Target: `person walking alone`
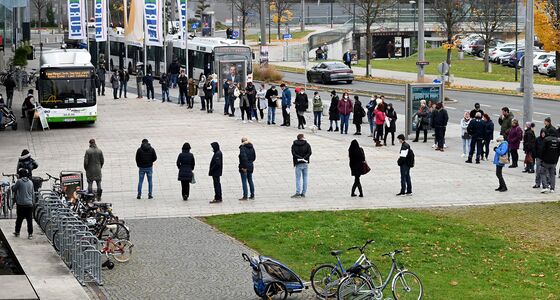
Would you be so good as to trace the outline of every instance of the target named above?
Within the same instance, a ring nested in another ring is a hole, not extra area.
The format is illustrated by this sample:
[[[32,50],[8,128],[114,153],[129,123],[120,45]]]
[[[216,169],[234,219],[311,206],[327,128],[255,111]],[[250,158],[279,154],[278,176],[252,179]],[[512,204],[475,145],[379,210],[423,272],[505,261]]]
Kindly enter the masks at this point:
[[[289,127],[290,125],[290,118],[291,96],[291,92],[289,88],[283,83],[280,85],[282,92],[281,99],[282,109],[283,123],[280,125],[283,126]]]
[[[102,170],[104,163],[104,158],[102,150],[97,147],[95,139],[89,139],[89,147],[86,151],[84,157],[84,168],[86,172],[86,178],[88,186],[87,189],[88,193],[93,193],[93,182],[95,181],[97,189],[97,198],[100,202],[102,195],[102,188],[101,184],[102,176]]]
[[[349,118],[351,111],[352,113],[353,106],[351,101],[347,92],[346,91],[343,95],[342,99],[338,102],[338,110],[340,114],[340,120],[341,124],[340,133],[343,134],[348,134]]]
[[[326,131],[332,132],[333,130],[333,122],[335,122],[336,127],[334,131],[334,132],[338,132],[339,130],[338,122],[340,119],[340,114],[338,108],[339,98],[336,94],[336,90],[332,90],[334,91],[331,91],[331,100],[329,108],[329,116],[330,126],[328,130]]]
[[[293,163],[295,168],[296,184],[296,192],[291,198],[298,198],[305,197],[307,191],[308,179],[308,167],[312,153],[311,147],[305,139],[304,134],[298,134],[296,139],[293,143],[291,149],[293,159]],[[303,176],[303,183],[301,186],[300,184]]]
[[[145,176],[147,177],[148,185],[148,199],[153,199],[153,184],[152,180],[153,170],[153,165],[157,158],[156,151],[150,144],[147,139],[143,139],[141,145],[138,149],[136,153],[136,163],[139,170],[139,178],[137,192],[137,199],[141,199],[143,181]]]
[[[523,135],[523,131],[520,127],[517,119],[513,119],[511,123],[512,125],[511,129],[507,132],[507,139],[509,148],[509,152],[511,155],[511,164],[509,168],[518,168],[518,161],[519,157],[518,152]]]
[[[394,147],[395,143],[394,142],[395,138],[396,126],[397,114],[394,109],[392,104],[391,103],[387,104],[387,108],[385,113],[386,117],[386,120],[388,117],[389,121],[388,123],[389,127],[385,121],[385,124],[384,145],[387,146],[387,137],[390,132],[391,136],[391,143]]]
[[[355,192],[357,188],[359,192],[359,197],[363,197],[363,191],[361,183],[360,178],[363,174],[363,165],[366,160],[364,151],[359,145],[358,141],[353,139],[348,150],[349,156],[349,164],[351,171],[351,175],[354,176],[354,182],[351,189],[351,198],[356,196]]]
[[[507,187],[504,179],[502,174],[503,168],[508,162],[507,156],[508,150],[508,142],[503,139],[505,138],[501,135],[497,137],[496,141],[499,145],[493,148],[495,153],[494,156],[493,163],[496,167],[496,176],[499,182],[499,187],[494,190],[496,191],[503,192],[507,191]]]
[[[245,137],[241,138],[240,152],[238,157],[239,159],[239,170],[241,178],[242,183],[243,195],[239,200],[243,201],[249,199],[254,199],[255,196],[255,192],[253,180],[254,162],[256,159],[256,153],[252,143]],[[249,191],[247,190],[247,183],[249,186]],[[250,192],[250,194],[247,193]]]
[[[295,89],[296,95],[294,103],[298,120],[298,129],[305,129],[306,122],[305,119],[305,112],[308,108],[309,103],[308,102],[308,96],[302,88],[298,87]]]
[[[222,203],[222,192],[220,178],[222,176],[223,168],[223,156],[219,146],[218,142],[212,142],[211,146],[213,150],[213,155],[210,164],[209,171],[208,175],[212,177],[213,181],[214,193],[215,194],[214,199],[210,203]]]
[[[105,88],[106,74],[106,70],[104,64],[100,64],[99,67],[96,72],[99,81],[98,96],[104,96],[105,94]]]
[[[33,236],[33,207],[34,187],[26,168],[20,168],[17,172],[19,178],[13,186],[12,190],[15,195],[15,200],[17,207],[17,219],[16,217],[14,236],[19,237],[20,232],[22,223],[25,218],[27,222],[28,239],[32,240]]]
[[[182,152],[178,156],[176,163],[178,170],[178,179],[181,183],[181,191],[183,200],[186,201],[188,200],[190,193],[190,185],[192,181],[194,176],[193,171],[195,167],[195,159],[192,153],[190,153],[191,148],[190,144],[186,142],[182,147]]]
[[[321,130],[321,119],[323,111],[323,105],[322,100],[319,94],[320,93],[316,91],[317,92],[314,92],[313,105],[314,121],[314,125],[318,128],[316,129]]]
[[[413,151],[408,143],[406,143],[405,138],[403,134],[399,134],[397,138],[401,144],[399,156],[397,163],[400,167],[401,189],[397,196],[408,195],[412,195],[412,186],[411,182],[410,169],[414,167],[415,161],[415,156]]]
[[[353,124],[354,124],[356,128],[356,133],[355,131],[354,135],[361,135],[361,125],[363,121],[363,117],[365,117],[366,113],[362,105],[362,104],[359,100],[359,96],[355,95],[354,97],[353,118]]]
[[[6,97],[7,95],[6,103],[5,103],[8,108],[11,109],[13,100],[14,90],[16,86],[16,83],[14,79],[13,80],[13,75],[10,75],[5,79],[4,84],[6,91]]]

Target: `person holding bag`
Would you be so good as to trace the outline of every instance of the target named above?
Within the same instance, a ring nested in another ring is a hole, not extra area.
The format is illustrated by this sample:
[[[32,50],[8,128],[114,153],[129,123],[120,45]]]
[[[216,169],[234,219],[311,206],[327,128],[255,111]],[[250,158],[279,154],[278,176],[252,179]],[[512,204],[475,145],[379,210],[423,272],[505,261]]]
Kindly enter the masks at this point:
[[[507,187],[502,174],[503,167],[507,164],[510,164],[507,156],[508,150],[508,142],[504,140],[504,137],[500,135],[496,140],[499,145],[493,148],[495,153],[493,162],[496,167],[496,176],[499,181],[499,187],[494,190],[496,191],[503,192],[507,191]]]
[[[396,127],[397,114],[393,107],[393,106],[390,102],[387,106],[386,112],[385,127],[384,141],[384,145],[387,146],[387,137],[390,132],[391,135],[391,144],[394,146]]]
[[[194,179],[194,175],[193,171],[195,167],[195,159],[192,153],[190,153],[191,147],[189,143],[184,143],[182,147],[182,152],[178,156],[176,164],[179,170],[178,175],[178,179],[181,183],[182,191],[182,196],[184,201],[188,200],[190,193],[190,186],[191,182],[195,183]]]
[[[351,193],[351,197],[356,197],[355,191],[357,187],[359,193],[358,197],[363,197],[363,193],[362,186],[360,180],[360,176],[364,175],[368,172],[369,167],[366,162],[364,150],[359,145],[358,141],[354,139],[351,144],[348,150],[349,154],[349,164],[351,171],[351,175],[354,176],[354,182],[352,186]]]

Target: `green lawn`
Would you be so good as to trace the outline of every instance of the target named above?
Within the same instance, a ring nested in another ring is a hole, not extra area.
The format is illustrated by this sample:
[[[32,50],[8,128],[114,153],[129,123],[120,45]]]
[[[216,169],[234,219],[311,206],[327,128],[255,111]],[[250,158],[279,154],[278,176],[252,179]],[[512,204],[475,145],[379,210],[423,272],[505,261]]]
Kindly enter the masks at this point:
[[[291,32],[292,36],[292,39],[299,39],[303,38],[309,34],[314,32],[314,30],[307,30],[303,31]],[[258,41],[260,34],[256,33],[258,34],[247,35],[246,39],[252,41]],[[271,33],[271,41],[277,41],[277,36],[276,31],[273,30]],[[267,32],[267,40],[268,38],[268,30]]]
[[[371,238],[376,241],[368,249],[369,256],[376,261],[384,275],[388,270],[390,262],[378,255],[398,248],[406,251],[398,258],[411,270],[418,274],[424,283],[426,299],[560,299],[560,256],[558,249],[560,242],[560,204],[556,203],[539,204],[511,205],[429,210],[369,210],[326,212],[300,212],[243,214],[208,217],[205,221],[264,255],[273,257],[288,265],[307,281],[312,268],[319,263],[334,262],[329,253],[330,249],[345,249]],[[342,254],[346,265],[359,256],[356,251]]]
[[[451,70],[451,74],[457,77],[486,80],[501,81],[511,82],[515,81],[514,69],[495,64],[492,64],[492,73],[484,73],[484,64],[482,60],[476,60],[473,56],[465,55],[463,60],[457,60],[458,55],[455,49],[452,53]],[[417,59],[417,53],[407,58],[386,60],[388,59],[373,60],[372,67],[378,69],[390,70],[408,72],[417,72],[417,67],[415,63]],[[446,50],[441,48],[437,49],[426,49],[425,59],[431,63],[425,67],[426,74],[439,75],[437,68],[438,64],[446,60]],[[534,78],[534,83],[560,85],[560,81],[556,81],[554,78],[535,73]],[[365,67],[365,60],[360,60],[357,66]]]

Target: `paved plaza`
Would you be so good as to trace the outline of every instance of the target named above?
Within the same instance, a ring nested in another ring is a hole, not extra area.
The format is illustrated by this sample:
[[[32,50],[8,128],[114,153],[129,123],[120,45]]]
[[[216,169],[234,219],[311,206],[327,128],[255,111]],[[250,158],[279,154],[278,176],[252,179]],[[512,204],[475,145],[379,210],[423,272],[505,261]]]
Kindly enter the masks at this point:
[[[173,103],[137,99],[131,93],[128,99],[112,100],[110,88],[98,102],[99,118],[95,125],[59,126],[50,130],[29,132],[22,130],[0,132],[0,165],[3,172],[12,172],[22,149],[29,148],[40,167],[33,175],[56,174],[63,170],[82,170],[84,153],[90,138],[94,138],[106,157],[103,172],[103,201],[113,203],[114,212],[126,220],[131,229],[131,239],[135,246],[133,259],[127,264],[118,264],[113,271],[104,271],[105,285],[101,289],[108,299],[256,299],[251,287],[250,268],[241,258],[241,252],[250,250],[191,217],[248,212],[420,207],[495,204],[518,202],[559,201],[559,195],[544,195],[531,188],[535,176],[521,173],[521,168],[503,170],[509,191],[505,193],[494,192],[497,182],[491,162],[465,164],[462,157],[459,125],[451,122],[447,130],[448,149],[443,153],[434,151],[429,143],[411,143],[416,155],[416,165],[412,172],[414,196],[395,197],[400,188],[399,170],[396,164],[399,145],[375,148],[367,135],[353,136],[354,126],[350,126],[348,136],[324,131],[296,130],[296,117],[292,115],[292,127],[268,126],[264,123],[246,123],[222,115],[222,101],[216,105],[214,115],[199,111],[199,104],[192,111]],[[299,132],[304,132],[313,150],[310,162],[309,188],[305,199],[289,198],[295,191],[294,174],[290,149],[292,142]],[[135,162],[135,152],[143,138],[147,138],[157,151],[158,159],[154,167],[154,199],[148,201],[146,183],[142,200],[136,200],[137,168]],[[257,155],[255,170],[256,199],[243,202],[237,200],[241,195],[241,184],[237,166],[240,140],[244,135],[253,142]],[[372,172],[362,178],[365,198],[350,198],[350,189],[353,181],[348,164],[348,146],[354,137],[361,143]],[[189,201],[182,201],[177,174],[176,159],[184,142],[190,142],[195,159],[197,183],[192,186]],[[220,204],[208,204],[213,197],[211,178],[207,176],[212,150],[209,143],[219,141],[224,155],[224,173],[222,179],[224,202]],[[403,116],[399,115],[397,126],[399,133],[404,125]],[[299,299],[311,297],[309,291],[302,295]],[[17,97],[14,107],[19,107],[21,98]],[[312,123],[310,113],[307,117],[308,124]],[[367,133],[368,127],[366,123],[362,130]],[[323,129],[329,128],[324,120]]]

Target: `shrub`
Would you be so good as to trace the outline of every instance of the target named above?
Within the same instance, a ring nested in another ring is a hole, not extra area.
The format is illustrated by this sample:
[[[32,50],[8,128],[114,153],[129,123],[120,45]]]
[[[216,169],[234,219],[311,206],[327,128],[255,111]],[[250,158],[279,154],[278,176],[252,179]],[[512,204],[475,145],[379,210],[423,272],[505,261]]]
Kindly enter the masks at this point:
[[[253,76],[255,80],[266,82],[268,82],[281,81],[283,78],[283,74],[279,71],[272,65],[269,64],[267,67],[261,69],[260,65],[256,65],[254,68],[254,72]]]
[[[26,66],[28,62],[27,60],[27,56],[32,53],[32,49],[31,47],[26,45],[22,45],[16,49],[14,55],[13,60],[12,62],[14,66],[22,66],[22,67]]]

